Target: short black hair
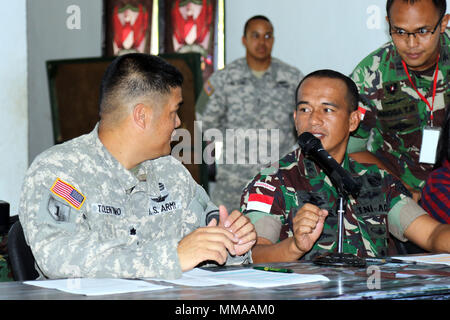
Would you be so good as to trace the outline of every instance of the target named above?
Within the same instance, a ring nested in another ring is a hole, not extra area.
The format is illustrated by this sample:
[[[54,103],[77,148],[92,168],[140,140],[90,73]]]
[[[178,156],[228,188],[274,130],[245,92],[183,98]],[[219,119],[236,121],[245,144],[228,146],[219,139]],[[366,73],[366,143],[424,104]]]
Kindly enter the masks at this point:
[[[323,70],[318,70],[310,73],[303,78],[298,85],[295,92],[295,103],[296,109],[298,104],[298,91],[303,82],[307,79],[313,77],[320,78],[324,78],[337,79],[343,81],[347,87],[347,91],[346,98],[350,112],[356,111],[358,108],[358,104],[360,100],[358,89],[355,83],[352,79],[345,75],[337,71],[332,70],[328,69],[321,69]]]
[[[450,108],[446,108],[445,118],[441,134],[438,144],[436,156],[436,160],[435,164],[434,169],[436,169],[442,166],[446,160],[450,161]]]
[[[172,89],[182,86],[183,81],[183,77],[181,73],[178,69],[161,58],[153,55],[138,53],[131,53],[120,56],[113,60],[104,73],[101,84],[99,105],[100,109],[100,117],[116,110],[119,106],[119,101],[127,101],[152,94],[166,95],[170,93]]]
[[[439,16],[442,17],[446,12],[446,0],[432,0],[433,3],[438,10],[439,12]],[[386,10],[388,18],[390,19],[390,9],[395,0],[387,0],[386,6]],[[408,3],[412,5],[417,2],[422,0],[402,0],[404,2]]]
[[[245,38],[246,34],[246,33],[250,22],[254,20],[263,20],[269,23],[272,27],[273,30],[273,25],[269,19],[265,16],[261,15],[255,15],[247,20],[244,27],[244,32],[243,34]]]

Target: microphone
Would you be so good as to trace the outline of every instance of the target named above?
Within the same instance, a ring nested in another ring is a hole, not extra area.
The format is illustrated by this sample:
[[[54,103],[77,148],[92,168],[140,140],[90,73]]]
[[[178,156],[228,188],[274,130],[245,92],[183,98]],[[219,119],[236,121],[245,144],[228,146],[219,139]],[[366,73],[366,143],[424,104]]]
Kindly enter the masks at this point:
[[[321,167],[329,177],[333,184],[338,190],[339,194],[346,196],[351,195],[356,198],[359,193],[361,186],[360,181],[355,179],[323,148],[321,141],[309,132],[303,132],[298,138],[298,143],[302,150],[306,156],[313,159],[315,163]]]

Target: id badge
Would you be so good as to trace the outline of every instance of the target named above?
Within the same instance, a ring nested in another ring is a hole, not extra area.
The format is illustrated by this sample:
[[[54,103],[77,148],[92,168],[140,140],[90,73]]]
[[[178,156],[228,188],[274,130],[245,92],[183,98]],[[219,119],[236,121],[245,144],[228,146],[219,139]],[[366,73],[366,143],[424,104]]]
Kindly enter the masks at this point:
[[[436,159],[436,154],[441,128],[439,127],[430,127],[428,126],[423,129],[422,143],[421,146],[419,161],[421,163],[434,164]]]

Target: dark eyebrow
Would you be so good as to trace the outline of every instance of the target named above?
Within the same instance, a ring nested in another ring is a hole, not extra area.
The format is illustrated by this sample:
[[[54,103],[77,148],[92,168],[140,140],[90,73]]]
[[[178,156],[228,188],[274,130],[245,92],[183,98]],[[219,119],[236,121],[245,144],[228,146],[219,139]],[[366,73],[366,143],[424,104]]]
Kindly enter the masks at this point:
[[[301,104],[309,104],[307,103],[309,102],[305,101],[302,100],[298,102],[297,105],[297,106]]]
[[[328,105],[336,108],[340,108],[338,105],[330,102],[325,102],[321,104],[326,105]]]
[[[338,105],[330,102],[323,102],[322,105],[327,105],[337,108],[341,108]],[[301,100],[301,102],[300,100],[297,104],[298,107],[301,104],[309,104],[309,102]]]
[[[425,28],[430,28],[430,29],[434,27],[430,25],[425,25],[420,27],[419,27],[414,30],[414,31],[419,30]],[[394,25],[392,25],[393,28],[397,30],[402,30],[406,31],[407,30],[401,27],[398,27]]]

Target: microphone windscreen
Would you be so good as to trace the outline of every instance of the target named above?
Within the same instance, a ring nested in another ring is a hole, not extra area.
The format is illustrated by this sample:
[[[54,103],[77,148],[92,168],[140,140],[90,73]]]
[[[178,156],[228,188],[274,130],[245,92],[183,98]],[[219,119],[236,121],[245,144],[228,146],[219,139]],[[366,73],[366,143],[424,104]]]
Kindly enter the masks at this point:
[[[305,154],[309,154],[312,150],[317,150],[320,148],[324,149],[323,148],[320,140],[314,136],[314,135],[309,132],[303,132],[298,138],[298,143],[301,148],[304,152]]]

